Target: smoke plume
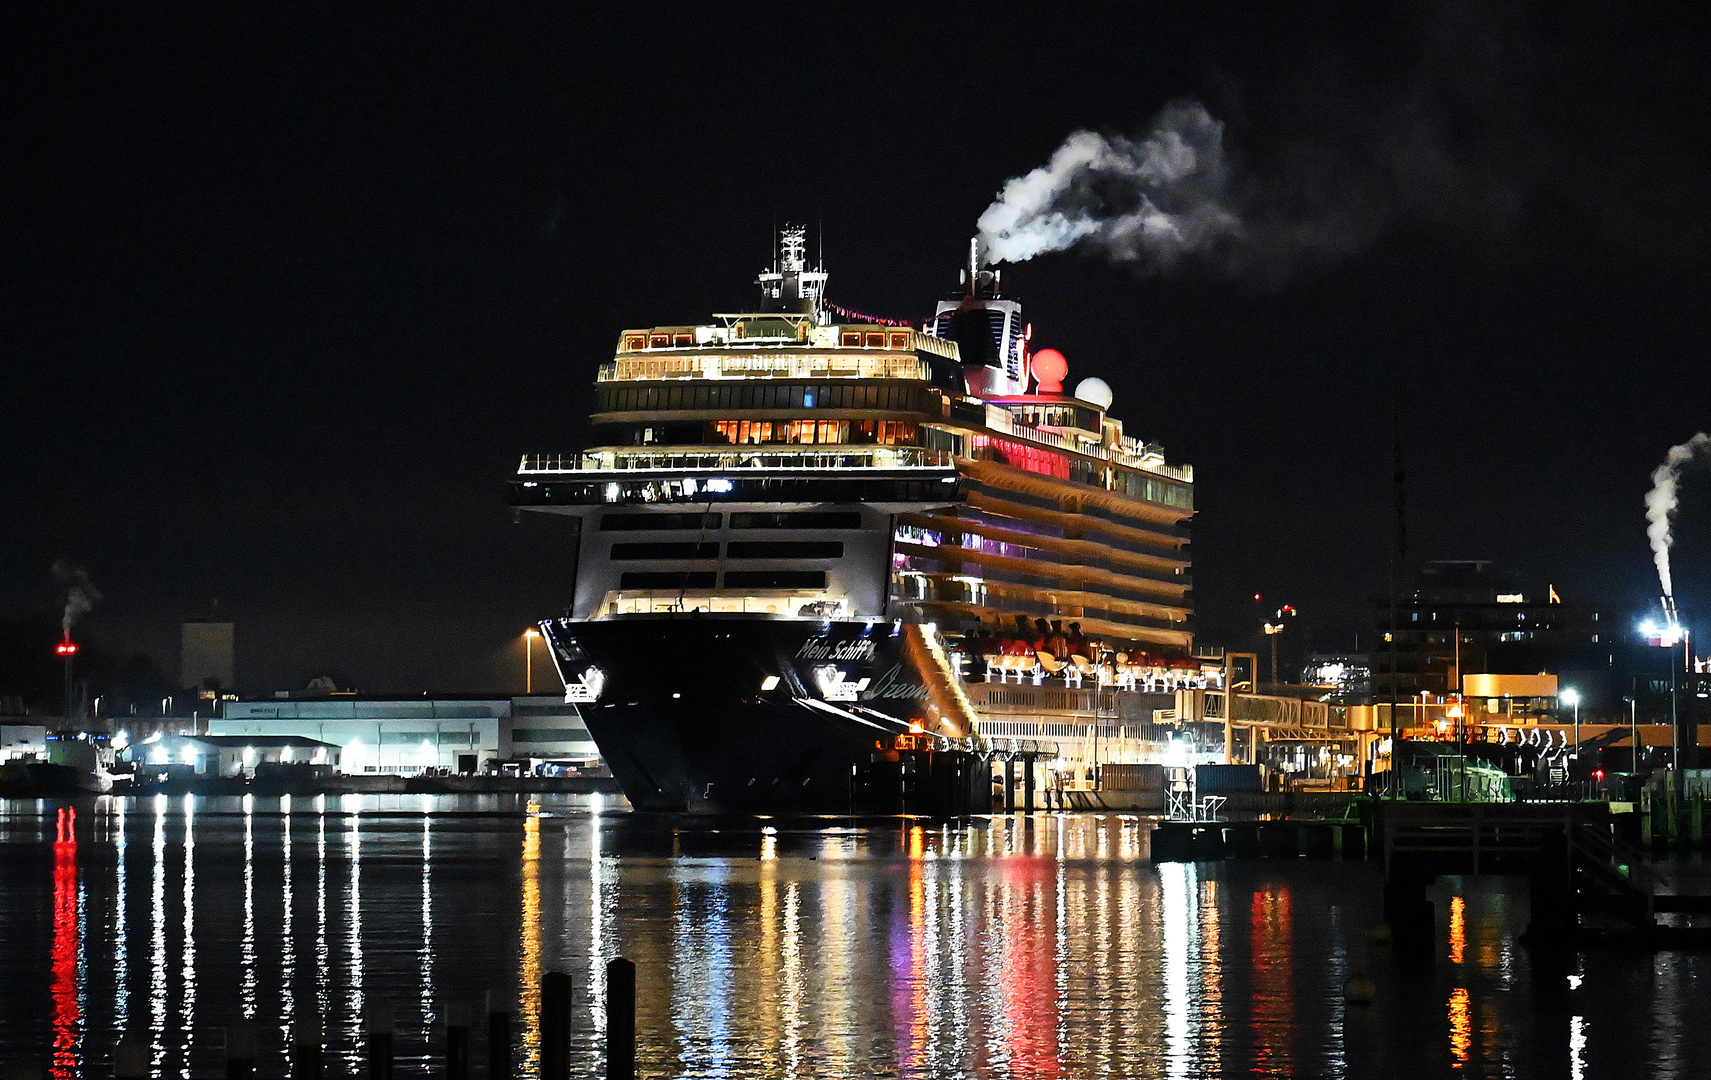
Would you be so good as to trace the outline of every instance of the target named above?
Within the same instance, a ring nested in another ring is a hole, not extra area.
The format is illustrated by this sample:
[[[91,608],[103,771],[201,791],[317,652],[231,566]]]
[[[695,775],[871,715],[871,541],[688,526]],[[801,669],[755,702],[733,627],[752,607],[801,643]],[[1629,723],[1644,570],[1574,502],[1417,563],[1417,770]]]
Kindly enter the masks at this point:
[[[65,636],[69,638],[72,627],[79,618],[90,611],[102,599],[102,595],[92,582],[86,570],[64,559],[59,559],[52,565],[52,574],[56,582],[65,587],[66,596],[62,617],[62,628]]]
[[[1645,497],[1648,537],[1664,596],[1674,596],[1670,564],[1670,550],[1673,544],[1672,521],[1678,505],[1677,487],[1682,471],[1700,453],[1711,448],[1711,435],[1700,431],[1685,443],[1670,448],[1664,462],[1652,473],[1653,487]]]
[[[1046,165],[1009,180],[978,221],[982,249],[989,262],[1017,262],[1080,244],[1099,248],[1116,261],[1138,264],[1147,269],[1168,270],[1185,256],[1207,253],[1242,234],[1243,224],[1229,202],[1229,167],[1223,147],[1223,124],[1198,102],[1178,102],[1167,107],[1153,120],[1151,133],[1139,140],[1106,136],[1087,130],[1076,131],[1056,150]]]

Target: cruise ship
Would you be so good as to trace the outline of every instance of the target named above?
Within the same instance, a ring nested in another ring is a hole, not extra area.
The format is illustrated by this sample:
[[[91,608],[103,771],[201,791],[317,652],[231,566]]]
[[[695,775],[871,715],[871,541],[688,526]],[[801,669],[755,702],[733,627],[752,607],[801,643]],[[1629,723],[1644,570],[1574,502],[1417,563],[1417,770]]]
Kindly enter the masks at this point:
[[[1053,784],[1076,785],[1100,762],[1147,760],[1146,732],[1181,699],[1219,677],[1193,654],[1188,524],[1193,512],[1193,475],[1110,416],[1111,391],[1096,378],[1065,392],[1066,360],[1054,350],[1033,351],[1033,328],[973,247],[957,288],[917,325],[862,315],[830,302],[824,266],[808,267],[804,229],[782,229],[753,311],[713,315],[707,323],[625,329],[597,375],[593,446],[570,456],[525,455],[509,492],[517,510],[562,515],[574,537],[574,578],[565,615],[540,623],[559,674],[628,800],[638,809],[682,813],[968,813],[991,809],[999,760],[1021,754],[1053,771]]]

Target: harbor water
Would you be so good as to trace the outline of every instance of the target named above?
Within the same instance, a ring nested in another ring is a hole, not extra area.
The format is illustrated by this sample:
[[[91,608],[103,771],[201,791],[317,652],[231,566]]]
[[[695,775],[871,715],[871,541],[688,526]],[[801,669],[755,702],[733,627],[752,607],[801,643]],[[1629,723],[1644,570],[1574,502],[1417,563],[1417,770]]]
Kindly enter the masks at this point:
[[[540,975],[568,971],[574,987],[573,1076],[601,1073],[604,965],[621,954],[637,963],[638,1070],[656,1077],[1692,1076],[1711,1060],[1711,955],[1602,948],[1535,958],[1519,940],[1528,916],[1524,881],[1443,878],[1437,890],[1438,942],[1433,958],[1400,962],[1373,940],[1381,882],[1368,864],[1310,860],[1150,864],[1147,819],[1116,814],[995,816],[963,822],[651,819],[578,796],[527,804],[510,795],[231,799],[161,798],[0,802],[0,1072],[61,1078],[110,1076],[113,1046],[125,1033],[147,1045],[156,1077],[222,1077],[223,1028],[246,1018],[257,1027],[263,1077],[283,1076],[287,1033],[307,1009],[322,1014],[330,1075],[362,1075],[364,1010],[391,1010],[399,1076],[439,1075],[438,1036],[449,1001],[479,1007],[487,991],[517,1006],[519,1075],[537,1072]],[[1376,984],[1372,1004],[1345,1003],[1344,981],[1358,971]]]

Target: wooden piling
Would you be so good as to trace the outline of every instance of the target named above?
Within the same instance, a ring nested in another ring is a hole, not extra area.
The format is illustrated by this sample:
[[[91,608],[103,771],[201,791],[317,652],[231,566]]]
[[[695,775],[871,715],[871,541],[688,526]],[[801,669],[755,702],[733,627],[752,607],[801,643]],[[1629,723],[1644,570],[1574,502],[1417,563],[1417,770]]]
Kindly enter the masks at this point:
[[[323,1080],[323,1068],[322,1025],[319,1016],[312,1012],[299,1014],[293,1026],[290,1050],[290,1080]]]
[[[488,1080],[513,1080],[513,1013],[508,1003],[491,991],[488,996],[487,1050],[488,1062]]]
[[[570,978],[565,972],[549,971],[543,975],[541,983],[540,1050],[540,1080],[570,1080],[570,1043],[572,1012],[572,990]]]
[[[393,1080],[395,1045],[395,1027],[390,1003],[382,999],[369,998],[364,1010],[364,1025],[368,1080]]]
[[[257,1042],[254,1026],[246,1021],[238,1021],[227,1026],[224,1031],[225,1076],[229,1080],[254,1080],[256,1074]]]
[[[460,1003],[447,1004],[445,1016],[445,1040],[444,1044],[446,1080],[469,1080],[471,1032],[468,1007]]]
[[[607,1080],[636,1080],[636,976],[634,963],[620,956],[609,962],[606,971],[607,986],[606,1001],[607,1030],[606,1037]]]
[[[115,1080],[147,1080],[151,1076],[152,1066],[148,1044],[134,1036],[127,1035],[121,1039],[115,1048],[113,1058]]]

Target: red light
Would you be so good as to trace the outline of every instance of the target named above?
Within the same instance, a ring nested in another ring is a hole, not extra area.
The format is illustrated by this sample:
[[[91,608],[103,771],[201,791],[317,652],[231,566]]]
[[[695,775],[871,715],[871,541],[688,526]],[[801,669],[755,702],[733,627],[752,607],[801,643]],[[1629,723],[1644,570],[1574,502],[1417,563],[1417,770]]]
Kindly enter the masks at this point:
[[[56,653],[62,656],[69,656],[75,654],[78,648],[76,644],[68,641],[63,642],[56,646]]]
[[[1598,768],[1593,774],[1594,779],[1601,782],[1604,778],[1604,770]]]
[[[1262,601],[1262,597],[1261,593],[1256,592],[1254,595],[1254,600],[1257,604]]]

